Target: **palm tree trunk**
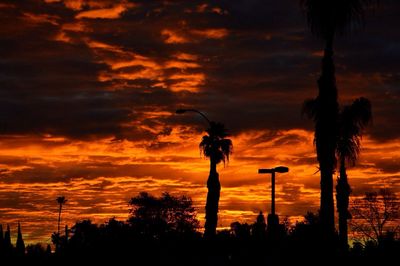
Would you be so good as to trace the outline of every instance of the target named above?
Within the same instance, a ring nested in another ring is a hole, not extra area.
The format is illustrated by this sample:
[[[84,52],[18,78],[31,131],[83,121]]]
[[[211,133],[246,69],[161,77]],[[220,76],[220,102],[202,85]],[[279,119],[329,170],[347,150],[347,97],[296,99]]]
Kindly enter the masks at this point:
[[[60,236],[60,226],[61,218],[62,204],[60,203],[59,211],[58,222],[58,230],[57,233],[58,231],[58,236]]]
[[[218,216],[218,209],[220,194],[220,190],[221,188],[219,180],[219,175],[216,169],[217,164],[214,159],[210,158],[210,170],[209,177],[207,181],[207,187],[208,189],[205,212],[206,211],[205,231],[204,236],[206,238],[212,238],[216,235],[216,231]]]
[[[337,195],[336,194],[337,202],[337,208],[339,215],[339,239],[341,248],[345,251],[349,250],[348,249],[348,227],[347,220],[351,218],[348,208],[349,204],[349,198],[351,191],[350,185],[348,183],[347,175],[346,171],[345,162],[345,158],[341,158],[340,167],[340,176],[336,187]]]
[[[326,40],[326,46],[322,63],[322,72],[318,81],[319,93],[318,97],[319,107],[318,117],[316,123],[315,136],[317,152],[317,157],[320,165],[321,181],[320,185],[321,189],[320,215],[322,234],[323,240],[332,243],[335,231],[334,218],[333,183],[332,175],[334,171],[336,159],[335,154],[337,130],[338,104],[334,62],[333,61],[333,41],[334,33]]]

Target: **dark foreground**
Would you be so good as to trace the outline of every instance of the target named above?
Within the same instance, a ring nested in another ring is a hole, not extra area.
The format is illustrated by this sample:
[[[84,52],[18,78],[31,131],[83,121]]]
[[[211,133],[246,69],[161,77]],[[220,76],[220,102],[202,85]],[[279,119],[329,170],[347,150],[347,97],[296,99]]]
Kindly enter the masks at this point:
[[[329,265],[333,264],[342,265],[382,265],[398,261],[400,249],[400,241],[394,241],[380,247],[372,245],[364,247],[358,246],[351,248],[347,253],[334,248],[330,249],[325,243],[314,243],[309,239],[298,240],[289,238],[273,242],[266,239],[261,240],[251,239],[240,239],[240,237],[229,235],[219,235],[213,240],[206,240],[199,238],[181,240],[147,240],[129,244],[115,240],[107,242],[100,241],[78,247],[72,245],[54,253],[39,252],[22,255],[12,254],[3,254],[3,261],[9,261],[1,265],[87,265],[106,264],[115,265],[119,264],[128,265],[251,265],[286,265],[294,263],[304,265]]]

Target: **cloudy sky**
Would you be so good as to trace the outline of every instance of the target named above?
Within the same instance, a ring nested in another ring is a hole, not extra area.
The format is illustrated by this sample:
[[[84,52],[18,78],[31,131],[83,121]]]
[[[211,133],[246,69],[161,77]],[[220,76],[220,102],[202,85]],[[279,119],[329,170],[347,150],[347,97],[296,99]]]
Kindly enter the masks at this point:
[[[195,108],[203,111],[212,120],[223,122],[230,131],[235,151],[229,164],[219,168],[222,189],[219,218],[219,227],[226,227],[233,221],[252,222],[259,211],[269,212],[269,176],[256,174],[259,167],[290,166],[290,173],[277,176],[277,210],[282,217],[288,216],[295,220],[309,210],[317,210],[319,203],[319,177],[313,141],[313,123],[301,116],[302,101],[317,96],[316,80],[319,74],[323,43],[310,34],[297,0],[201,0],[86,0],[32,0],[14,1],[0,0],[0,224],[10,223],[15,233],[17,220],[21,222],[26,242],[50,242],[50,234],[56,230],[57,212],[56,196],[63,195],[68,198],[62,222],[71,225],[77,220],[88,219],[102,223],[112,217],[124,220],[128,217],[128,200],[142,190],[158,195],[164,191],[192,196],[199,213],[199,219],[204,220],[205,186],[209,164],[199,153],[198,145],[206,125],[202,118],[193,114],[175,115],[176,108]],[[379,10],[368,12],[365,29],[353,34],[337,38],[335,58],[340,101],[343,106],[362,96],[369,98],[373,105],[374,123],[365,132],[361,157],[356,167],[348,169],[354,197],[368,191],[388,186],[400,193],[400,32],[400,2],[393,0],[383,0]]]

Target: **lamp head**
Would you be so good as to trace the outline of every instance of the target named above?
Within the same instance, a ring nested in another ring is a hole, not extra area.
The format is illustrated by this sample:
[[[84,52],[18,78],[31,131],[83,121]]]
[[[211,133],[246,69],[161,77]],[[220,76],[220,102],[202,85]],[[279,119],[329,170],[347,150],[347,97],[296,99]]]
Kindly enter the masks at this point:
[[[285,173],[289,171],[289,168],[284,166],[277,166],[279,167],[275,167],[274,170],[275,172],[280,173]]]
[[[184,109],[177,109],[176,112],[176,114],[182,114],[186,112],[188,110]]]
[[[258,172],[259,174],[272,173],[270,174],[275,173],[285,173],[289,171],[289,168],[284,166],[280,166],[270,169],[259,169]]]

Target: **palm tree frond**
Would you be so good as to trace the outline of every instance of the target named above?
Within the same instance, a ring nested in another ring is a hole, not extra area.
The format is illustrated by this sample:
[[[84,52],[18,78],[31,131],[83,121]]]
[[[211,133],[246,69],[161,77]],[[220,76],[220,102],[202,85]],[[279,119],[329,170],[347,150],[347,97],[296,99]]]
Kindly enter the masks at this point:
[[[202,140],[199,145],[200,152],[203,156],[211,158],[217,163],[221,162],[229,162],[229,157],[232,152],[233,147],[232,140],[225,138],[229,136],[224,125],[221,123],[211,122],[210,124],[211,126],[205,131],[209,134],[203,136]]]
[[[229,139],[223,139],[221,140],[220,141],[220,145],[219,143],[221,153],[222,155],[222,159],[225,165],[225,162],[229,162],[229,157],[231,153],[232,155],[233,146],[232,141]]]
[[[64,196],[60,196],[56,198],[57,203],[61,204],[65,204],[67,201],[67,200]]]
[[[357,124],[360,129],[363,129],[372,122],[372,107],[371,102],[367,99],[363,97],[356,99],[353,103],[350,108],[351,110],[353,121]]]
[[[362,134],[364,129],[367,125],[371,123],[372,119],[372,107],[370,101],[367,99],[362,97],[355,100],[352,105],[344,107],[340,113],[339,124],[339,133],[337,146],[337,150],[336,152],[339,158],[344,158],[348,162],[354,166],[357,160],[360,151],[361,141]]]
[[[301,0],[300,4],[303,11],[306,15],[308,23],[312,33],[316,35],[317,37],[326,38],[330,35],[336,33],[343,34],[349,31],[352,31],[364,26],[365,16],[366,9],[377,6],[380,0],[323,0],[325,1],[317,0]]]

